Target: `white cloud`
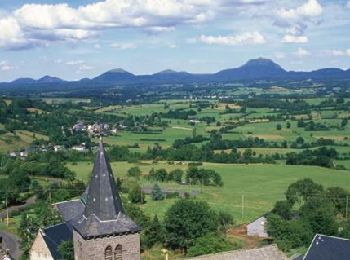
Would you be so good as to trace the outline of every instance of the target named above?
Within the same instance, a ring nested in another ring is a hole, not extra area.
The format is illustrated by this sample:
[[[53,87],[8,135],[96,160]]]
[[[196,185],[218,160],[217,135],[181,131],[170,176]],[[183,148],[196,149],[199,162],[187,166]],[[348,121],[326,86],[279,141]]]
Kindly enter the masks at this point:
[[[281,42],[286,43],[307,43],[308,41],[308,37],[306,36],[299,36],[288,34],[284,36]]]
[[[320,4],[317,0],[308,0],[307,2],[300,6],[294,9],[280,9],[278,12],[279,16],[284,19],[298,19],[308,17],[314,17],[319,16],[322,14],[323,10],[322,6]]]
[[[212,45],[216,44],[217,45],[227,45],[231,46],[236,45],[259,44],[262,44],[266,42],[266,41],[263,35],[258,32],[249,32],[238,35],[226,36],[210,36],[202,35],[199,39],[201,42]]]
[[[350,10],[350,1],[348,1],[347,4],[347,8],[349,8]]]
[[[71,61],[67,61],[66,64],[67,65],[78,65],[86,63],[82,60],[69,60]]]
[[[82,71],[90,70],[94,68],[93,66],[89,66],[89,65],[84,64],[78,67],[80,68],[77,70]]]
[[[3,71],[7,71],[12,70],[16,67],[11,66],[8,62],[4,60],[5,61],[0,61],[0,70]]]
[[[213,0],[105,0],[73,8],[66,3],[60,4],[26,4],[14,11],[6,17],[0,19],[0,47],[7,48],[12,48],[29,47],[33,45],[46,44],[52,41],[76,41],[88,38],[95,37],[100,30],[112,28],[141,28],[147,31],[154,32],[168,32],[174,30],[178,24],[202,23],[215,16],[215,12],[211,11],[212,7],[216,6],[217,2]]]
[[[113,43],[109,45],[113,48],[114,48],[122,50],[133,49],[134,49],[138,46],[136,44],[132,43]]]
[[[327,55],[334,56],[350,56],[350,48],[346,50],[330,50],[323,52]]]
[[[298,48],[298,49],[295,53],[296,56],[303,57],[311,55],[311,53],[305,49],[301,48]]]

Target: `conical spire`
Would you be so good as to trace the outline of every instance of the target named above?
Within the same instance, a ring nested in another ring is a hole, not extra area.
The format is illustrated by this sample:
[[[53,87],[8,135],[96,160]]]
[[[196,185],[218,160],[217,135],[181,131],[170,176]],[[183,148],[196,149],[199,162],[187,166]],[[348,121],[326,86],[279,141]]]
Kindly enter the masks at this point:
[[[95,162],[90,181],[88,190],[87,192],[86,205],[84,213],[85,218],[88,218],[93,215],[102,221],[111,220],[117,219],[118,214],[123,211],[122,203],[118,193],[117,186],[114,179],[112,170],[108,161],[105,155],[104,147],[101,139],[96,157]]]

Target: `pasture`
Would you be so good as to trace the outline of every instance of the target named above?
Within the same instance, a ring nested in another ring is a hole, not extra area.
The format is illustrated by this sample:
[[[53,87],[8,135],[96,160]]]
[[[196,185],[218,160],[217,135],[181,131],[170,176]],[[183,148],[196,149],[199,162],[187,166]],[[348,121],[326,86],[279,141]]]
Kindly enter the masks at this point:
[[[232,214],[238,223],[246,223],[263,214],[271,210],[276,201],[284,198],[284,193],[289,184],[303,178],[310,178],[326,187],[339,186],[349,190],[350,175],[350,171],[340,171],[312,166],[262,165],[264,164],[244,165],[221,164],[211,163],[203,163],[203,167],[217,171],[221,176],[224,183],[224,187],[209,187],[197,185],[182,185],[174,183],[160,183],[161,187],[166,189],[180,191],[194,192],[198,193],[198,199],[206,201],[216,210],[223,210]],[[158,162],[157,164],[147,161],[142,162],[133,164],[125,162],[112,162],[112,168],[115,175],[123,179],[126,175],[127,170],[134,166],[139,166],[142,172],[142,175],[146,175],[152,168],[157,169],[164,168],[168,171],[178,168],[186,170],[188,165],[170,165],[166,162]],[[171,206],[176,199],[172,199],[161,201],[152,201],[150,197],[146,196],[147,203],[141,206],[148,215],[153,215],[158,214],[161,218],[167,209]],[[89,180],[92,168],[92,162],[80,162],[76,165],[70,164],[66,165],[76,173],[78,178],[86,182]],[[141,186],[151,188],[154,184],[147,181],[141,177]],[[244,200],[243,207],[243,219],[242,216],[242,195]]]

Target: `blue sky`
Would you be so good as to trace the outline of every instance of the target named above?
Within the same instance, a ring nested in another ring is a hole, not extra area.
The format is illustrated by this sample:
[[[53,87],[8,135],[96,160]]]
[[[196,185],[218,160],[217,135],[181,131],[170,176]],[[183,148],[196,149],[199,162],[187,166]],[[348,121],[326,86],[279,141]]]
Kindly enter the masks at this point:
[[[19,77],[29,77],[38,78],[44,75],[58,76],[65,79],[72,80],[88,77],[93,77],[107,70],[120,67],[136,74],[147,74],[166,69],[183,70],[191,72],[215,72],[225,68],[236,67],[252,58],[263,57],[270,58],[289,70],[311,70],[323,67],[350,68],[350,1],[346,0],[331,1],[319,0],[122,0],[77,0],[71,1],[37,0],[0,0],[0,81],[9,81]]]

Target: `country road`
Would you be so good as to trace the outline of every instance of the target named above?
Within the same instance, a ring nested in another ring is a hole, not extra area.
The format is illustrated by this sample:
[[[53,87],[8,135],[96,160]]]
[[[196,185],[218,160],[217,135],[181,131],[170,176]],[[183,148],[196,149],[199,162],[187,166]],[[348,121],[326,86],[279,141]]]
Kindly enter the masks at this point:
[[[37,198],[35,195],[30,197],[25,201],[25,203],[20,205],[16,205],[8,207],[8,211],[10,217],[12,213],[20,211],[28,206],[29,206],[35,203]],[[6,213],[7,215],[6,209],[4,209],[0,211],[0,220],[6,218]]]
[[[2,248],[4,249],[8,249],[12,258],[15,259],[19,259],[22,254],[22,250],[20,249],[21,243],[21,239],[17,236],[13,234],[4,231],[0,231],[0,242],[2,239]]]

